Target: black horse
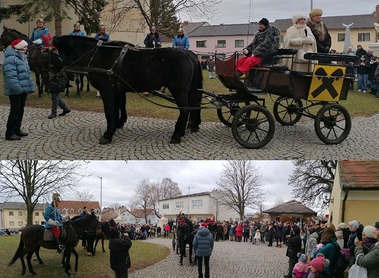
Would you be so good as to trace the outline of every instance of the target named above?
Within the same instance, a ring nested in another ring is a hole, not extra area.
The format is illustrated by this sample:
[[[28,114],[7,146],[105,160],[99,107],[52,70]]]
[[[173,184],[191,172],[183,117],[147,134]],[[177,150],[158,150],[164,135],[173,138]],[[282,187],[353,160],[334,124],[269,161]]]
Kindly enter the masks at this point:
[[[31,262],[31,258],[34,252],[35,253],[40,264],[43,263],[39,255],[40,246],[49,249],[57,249],[56,241],[52,238],[51,240],[47,241],[44,240],[44,234],[45,230],[44,226],[38,225],[31,225],[24,228],[20,237],[20,242],[17,250],[14,256],[8,265],[9,266],[13,265],[16,260],[20,259],[22,266],[22,275],[24,275],[26,270],[24,259],[26,253],[27,262],[30,273],[35,274]],[[71,270],[70,261],[71,253],[75,254],[75,272],[77,272],[78,266],[78,254],[75,249],[78,242],[78,239],[87,228],[91,227],[95,229],[98,225],[98,221],[95,215],[86,215],[85,217],[77,216],[68,221],[64,222],[63,228],[64,232],[62,236],[62,242],[65,246],[62,263],[64,263],[65,273],[70,276],[69,268]]]
[[[93,254],[97,253],[96,252],[96,248],[99,241],[101,240],[102,247],[102,251],[105,252],[104,245],[104,241],[107,237],[108,239],[108,233],[111,227],[117,227],[117,226],[116,222],[112,219],[111,220],[102,222],[99,222],[99,230],[97,234],[96,235],[96,239],[95,244],[93,250]]]
[[[179,245],[180,257],[180,265],[183,265],[183,257],[186,257],[186,247],[188,244],[189,248],[189,261],[190,265],[194,264],[192,259],[193,245],[193,240],[196,233],[196,231],[193,226],[191,222],[187,217],[181,216],[180,216],[177,221],[177,230],[176,228],[178,247]]]
[[[202,87],[202,73],[199,61],[194,53],[173,48],[137,49],[127,43],[118,41],[102,42],[94,38],[79,36],[62,36],[53,38],[53,44],[58,50],[69,70],[88,72],[88,77],[92,86],[99,90],[103,102],[105,115],[107,122],[107,128],[100,140],[100,144],[106,144],[111,142],[116,128],[121,128],[127,119],[126,108],[126,92],[146,92],[153,91],[162,87],[167,87],[171,93],[180,112],[170,143],[180,143],[180,139],[185,133],[187,122],[189,117],[188,128],[193,132],[198,131],[201,120],[200,115],[201,95],[197,89]]]
[[[4,26],[3,32],[0,37],[0,50],[2,50],[9,46],[15,39],[21,39],[25,40],[28,44],[28,59],[30,68],[35,74],[36,79],[36,83],[38,90],[38,94],[41,98],[44,91],[43,89],[44,85],[41,78],[42,70],[42,65],[41,54],[42,48],[32,42],[29,37],[22,33],[14,29],[11,29]]]

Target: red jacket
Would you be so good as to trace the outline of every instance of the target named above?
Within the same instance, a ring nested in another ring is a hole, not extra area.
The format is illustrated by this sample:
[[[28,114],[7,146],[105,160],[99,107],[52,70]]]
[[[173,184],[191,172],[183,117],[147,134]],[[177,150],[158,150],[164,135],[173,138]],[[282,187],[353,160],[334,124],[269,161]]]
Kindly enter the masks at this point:
[[[243,226],[241,225],[237,225],[235,228],[235,236],[237,237],[242,236],[243,228]]]

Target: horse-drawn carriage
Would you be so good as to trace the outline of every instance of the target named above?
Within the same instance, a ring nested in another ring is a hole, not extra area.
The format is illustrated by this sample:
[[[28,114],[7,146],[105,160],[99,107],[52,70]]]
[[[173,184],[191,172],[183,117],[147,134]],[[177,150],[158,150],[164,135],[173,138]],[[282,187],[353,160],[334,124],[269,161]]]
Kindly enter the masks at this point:
[[[100,139],[100,144],[110,143],[117,128],[121,128],[127,120],[125,92],[150,92],[178,105],[179,115],[170,143],[179,143],[187,128],[192,132],[197,132],[201,123],[200,112],[202,108],[216,107],[220,121],[231,128],[234,137],[238,143],[247,148],[261,148],[270,142],[275,132],[275,118],[281,125],[295,125],[303,116],[313,119],[316,133],[320,140],[327,144],[338,144],[347,138],[351,128],[351,119],[347,110],[337,102],[347,99],[349,84],[354,77],[346,74],[346,65],[356,62],[357,56],[309,53],[304,56],[308,61],[308,72],[293,71],[279,62],[283,59],[293,59],[296,49],[281,49],[276,53],[265,58],[260,65],[253,69],[243,81],[235,77],[236,53],[228,59],[222,59],[216,55],[216,73],[220,81],[231,92],[227,94],[219,94],[202,88],[202,70],[196,55],[189,51],[169,48],[149,49],[137,48],[125,42],[116,41],[103,43],[93,38],[73,36],[54,37],[53,43],[59,51],[59,58],[63,58],[65,71],[77,73],[87,73],[92,85],[100,91],[108,127]],[[266,106],[266,100],[262,94],[278,95],[273,106],[273,116]],[[166,88],[170,91],[171,97],[161,92],[159,88]],[[49,55],[49,66],[53,65],[54,55]],[[2,34],[1,43],[6,40]]]
[[[345,140],[351,130],[351,119],[349,113],[342,105],[337,103],[341,100],[346,100],[350,82],[355,77],[346,75],[346,67],[352,63],[356,62],[357,56],[308,53],[303,57],[307,60],[308,72],[296,72],[281,64],[282,59],[293,59],[297,51],[293,49],[279,49],[278,52],[263,59],[260,65],[252,69],[242,81],[235,74],[235,68],[237,60],[237,52],[227,59],[216,58],[216,74],[223,85],[230,90],[231,94],[221,95],[203,89],[201,90],[217,107],[217,113],[221,122],[232,128],[233,135],[237,142],[247,148],[260,148],[269,143],[275,133],[275,120],[283,125],[295,125],[303,116],[314,119],[314,125],[316,133],[320,140],[327,144],[337,144]],[[278,96],[273,105],[274,118],[266,106],[266,99],[262,97],[264,93]],[[313,109],[320,106],[319,110]]]

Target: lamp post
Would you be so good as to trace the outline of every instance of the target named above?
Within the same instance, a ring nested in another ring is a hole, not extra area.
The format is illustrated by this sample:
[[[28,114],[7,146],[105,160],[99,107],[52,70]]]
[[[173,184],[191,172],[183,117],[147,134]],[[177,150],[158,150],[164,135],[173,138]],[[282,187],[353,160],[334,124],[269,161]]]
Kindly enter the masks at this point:
[[[193,188],[189,186],[188,189],[188,209],[187,210],[188,218],[190,218],[190,189]]]
[[[310,0],[310,10],[314,9],[313,8],[313,0]]]
[[[99,176],[100,182],[100,208],[99,221],[101,221],[102,205],[102,177]]]

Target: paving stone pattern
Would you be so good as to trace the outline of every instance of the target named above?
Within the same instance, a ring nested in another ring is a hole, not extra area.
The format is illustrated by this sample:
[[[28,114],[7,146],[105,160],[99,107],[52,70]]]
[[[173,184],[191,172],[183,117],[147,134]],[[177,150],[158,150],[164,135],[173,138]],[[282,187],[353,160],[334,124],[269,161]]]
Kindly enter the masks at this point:
[[[219,122],[202,122],[199,133],[187,133],[180,144],[174,145],[168,143],[174,128],[175,121],[150,118],[133,117],[129,116],[127,124],[114,135],[112,144],[100,145],[98,142],[106,127],[105,117],[103,113],[73,111],[68,115],[50,120],[46,118],[50,113],[49,109],[26,108],[22,129],[29,132],[29,136],[23,138],[19,141],[5,141],[5,126],[9,111],[8,107],[0,106],[0,159],[73,159],[106,160],[126,159],[131,160],[154,160],[158,159],[177,160],[186,160],[190,159],[203,160],[236,159],[277,159],[281,160],[300,159],[328,159],[375,160],[379,159],[379,114],[369,117],[357,117],[353,118],[352,130],[348,138],[339,145],[326,145],[318,139],[314,129],[314,121],[308,121],[300,122],[293,126],[282,126],[277,123],[274,137],[270,143],[261,149],[245,149],[234,140],[231,130]]]
[[[213,278],[232,278],[243,277],[266,278],[281,278],[287,273],[288,265],[288,257],[285,256],[286,248],[267,247],[266,244],[254,245],[245,242],[225,241],[215,242],[213,253],[210,259],[210,276]],[[160,262],[156,264],[129,274],[129,278],[184,278],[197,277],[197,266],[190,266],[188,258],[184,258],[183,266],[179,266],[179,256],[171,247],[171,239],[153,238],[146,241],[165,245],[171,249],[170,255]]]

